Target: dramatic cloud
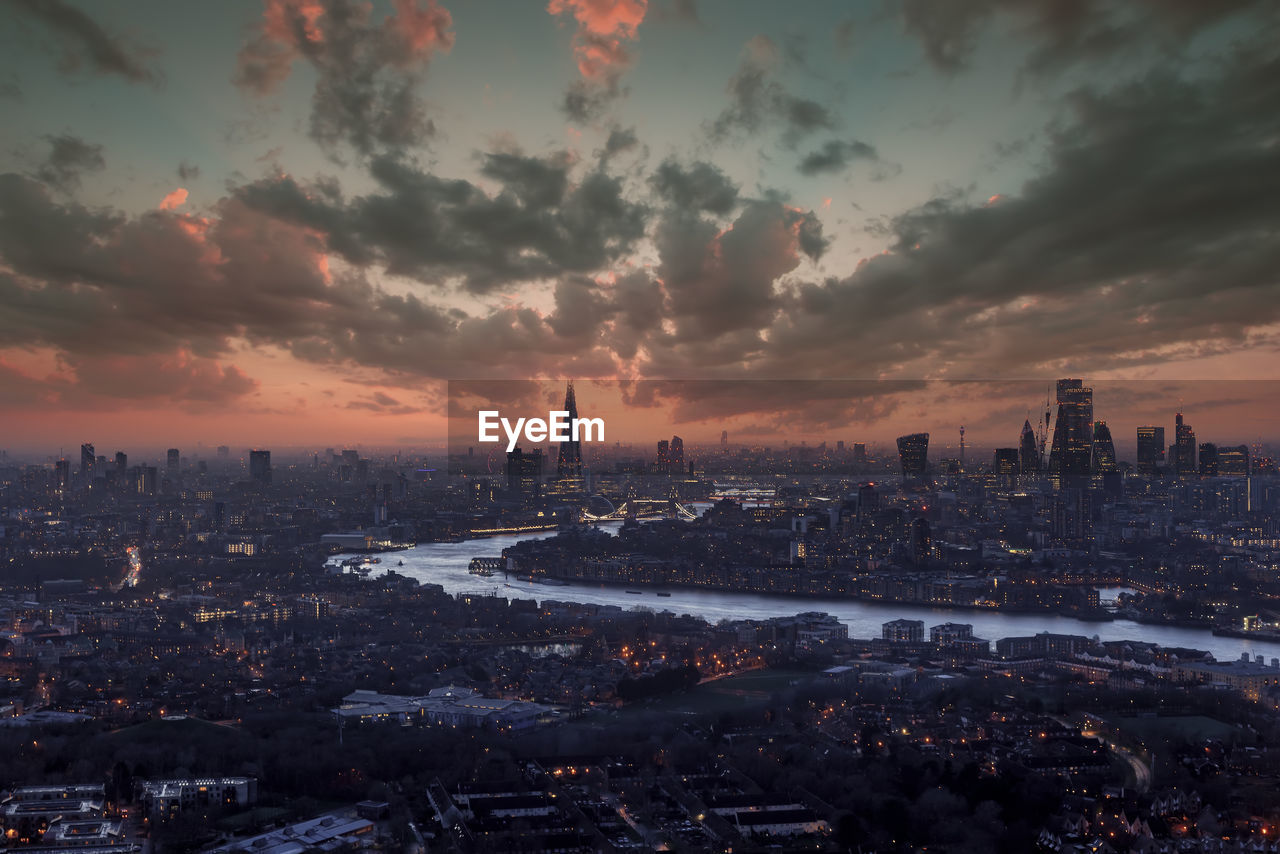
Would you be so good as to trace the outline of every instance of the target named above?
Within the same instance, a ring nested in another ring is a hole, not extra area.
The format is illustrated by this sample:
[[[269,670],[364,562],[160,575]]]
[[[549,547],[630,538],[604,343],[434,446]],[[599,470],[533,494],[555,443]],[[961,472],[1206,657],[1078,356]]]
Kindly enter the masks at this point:
[[[805,213],[773,201],[750,202],[728,229],[675,210],[660,224],[655,239],[663,262],[657,270],[669,297],[671,315],[676,323],[676,339],[712,341],[727,333],[751,333],[769,325],[782,303],[774,283],[799,265],[802,254],[817,259],[825,249],[821,225],[812,213]]]
[[[73,135],[44,136],[50,147],[50,151],[46,159],[36,171],[36,177],[48,184],[66,190],[71,190],[79,186],[82,173],[102,170],[106,165],[101,145],[91,144]]]
[[[581,79],[570,85],[561,107],[572,120],[583,122],[597,118],[614,98],[620,94],[620,79],[633,62],[628,45],[634,40],[647,11],[648,0],[549,0],[548,13],[558,16],[571,16],[576,24],[573,47]]]
[[[682,210],[706,212],[725,216],[734,209],[738,200],[738,188],[725,174],[713,165],[705,162],[696,162],[686,169],[673,159],[664,160],[650,179],[650,183],[661,198],[670,205]]]
[[[645,306],[644,287],[577,280],[596,326],[572,317],[583,308],[567,292],[551,319],[528,307],[510,306],[473,314],[438,307],[413,294],[393,293],[375,286],[352,270],[333,272],[323,237],[316,229],[270,217],[233,196],[218,202],[206,218],[156,210],[136,217],[55,201],[44,186],[22,176],[0,174],[0,266],[12,272],[0,273],[0,349],[52,350],[67,367],[104,387],[100,371],[145,364],[148,358],[168,367],[162,375],[138,386],[148,394],[163,387],[189,401],[252,390],[253,379],[219,361],[248,346],[279,348],[304,361],[384,370],[388,378],[557,374],[570,368],[579,376],[609,375],[618,368],[607,342],[611,324],[618,323],[633,349],[637,333],[654,323],[654,308]]]
[[[390,272],[437,285],[460,276],[471,291],[484,292],[508,283],[602,269],[631,250],[645,232],[645,207],[624,198],[621,181],[603,171],[590,171],[574,184],[569,177],[570,161],[563,153],[540,159],[512,153],[487,155],[482,168],[483,175],[498,182],[502,188],[493,196],[466,180],[447,180],[396,159],[375,158],[370,172],[379,184],[379,191],[347,201],[335,185],[304,186],[289,177],[260,181],[238,189],[237,196],[256,209],[322,235],[327,247],[358,267],[378,263]]]
[[[894,244],[886,254],[869,258],[848,278],[801,286],[769,332],[774,368],[824,363],[834,371],[916,370],[943,375],[997,375],[1010,370],[1092,370],[1196,356],[1252,345],[1280,318],[1280,212],[1272,202],[1280,187],[1280,61],[1272,47],[1263,55],[1240,49],[1219,78],[1198,82],[1157,76],[1110,91],[1086,88],[1070,96],[1070,114],[1049,127],[1048,167],[1017,194],[975,202],[958,195],[942,196],[892,219],[886,231]]]
[[[344,142],[363,155],[384,149],[398,150],[420,142],[435,132],[417,88],[435,52],[447,52],[454,43],[450,13],[432,0],[394,0],[394,12],[379,24],[371,19],[371,5],[349,0],[266,0],[263,16],[255,35],[240,51],[235,82],[249,92],[262,96],[275,90],[290,74],[293,66],[300,58],[312,66],[317,76],[312,101],[310,134],[331,152]]]
[[[1121,57],[1130,59],[1149,49],[1168,51],[1180,49],[1197,34],[1247,9],[1276,12],[1274,5],[1261,0],[1222,0],[1218,3],[1195,0],[1152,0],[1123,4],[1092,0],[1065,2],[1058,0],[961,0],[940,4],[924,0],[906,0],[900,7],[906,32],[920,40],[929,61],[940,70],[953,73],[968,66],[983,28],[996,20],[1003,20],[1029,47],[1024,69],[1033,73],[1044,73],[1078,63]]]
[[[789,146],[815,131],[835,129],[836,121],[830,110],[816,101],[791,94],[775,79],[781,63],[781,55],[776,43],[762,34],[749,41],[744,49],[740,65],[729,82],[730,103],[710,125],[712,139],[721,140],[737,132],[756,133],[766,126],[779,125],[783,128],[783,139]]]
[[[840,140],[832,140],[827,142],[819,149],[808,154],[801,161],[797,169],[802,173],[809,176],[825,173],[840,173],[857,160],[875,161],[879,159],[876,149],[872,146],[857,140],[844,141]]]
[[[155,82],[155,74],[146,67],[143,53],[107,32],[97,21],[80,9],[60,0],[12,0],[12,6],[42,24],[56,40],[56,48],[60,51],[59,70],[69,74],[85,70],[104,75],[118,75],[132,82]]]

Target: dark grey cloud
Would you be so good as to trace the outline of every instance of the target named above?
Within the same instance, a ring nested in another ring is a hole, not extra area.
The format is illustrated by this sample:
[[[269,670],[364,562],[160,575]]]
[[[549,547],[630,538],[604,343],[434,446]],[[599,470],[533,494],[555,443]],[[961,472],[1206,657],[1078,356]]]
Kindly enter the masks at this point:
[[[42,25],[54,39],[54,48],[59,52],[59,69],[67,74],[85,71],[107,75],[117,75],[133,82],[156,82],[156,74],[146,65],[147,53],[111,34],[86,12],[61,0],[11,0],[12,7]]]
[[[1195,35],[1241,13],[1256,13],[1275,22],[1276,6],[1263,0],[1224,0],[1215,3],[1198,0],[1148,0],[1119,4],[1096,0],[958,0],[941,4],[924,0],[905,0],[899,7],[906,32],[919,40],[929,61],[941,71],[952,73],[968,67],[984,29],[993,25],[1012,30],[1028,48],[1024,70],[1037,75],[1080,63],[1132,58],[1151,51],[1174,52],[1185,46]]]
[[[604,81],[582,79],[573,81],[567,88],[560,104],[560,109],[571,122],[582,124],[591,124],[605,117],[611,105],[626,93],[616,77]]]
[[[535,158],[507,154],[487,156],[482,171],[502,185],[497,195],[489,195],[469,181],[443,179],[396,158],[378,157],[371,163],[371,173],[379,185],[378,191],[346,201],[335,184],[303,185],[291,177],[262,180],[237,189],[237,196],[255,209],[322,234],[327,246],[358,267],[378,263],[394,274],[408,276],[436,285],[459,276],[472,291],[483,292],[514,282],[600,269],[627,253],[645,232],[646,208],[624,198],[621,180],[597,169],[570,186],[567,157]]]
[[[1280,210],[1272,203],[1280,184],[1280,59],[1272,46],[1236,50],[1213,79],[1189,80],[1169,73],[1111,89],[1083,88],[1070,95],[1066,114],[1047,128],[1046,165],[1017,195],[974,201],[961,194],[942,195],[891,220],[887,232],[893,243],[889,253],[867,259],[848,277],[799,286],[769,332],[771,370],[800,370],[821,360],[833,370],[921,370],[998,375],[1014,370],[1099,369],[1221,352],[1257,344],[1266,325],[1280,320]]]
[[[179,165],[176,170],[179,178],[184,181],[191,181],[199,177],[200,173],[200,169],[197,165],[191,164],[184,160]]]
[[[767,126],[781,126],[784,142],[790,145],[819,130],[833,130],[836,126],[836,120],[830,109],[814,100],[794,95],[775,79],[781,60],[780,50],[773,40],[761,34],[747,43],[740,64],[728,83],[730,103],[708,127],[712,139],[723,140],[738,132],[755,133]]]
[[[662,162],[649,180],[651,186],[666,204],[688,211],[702,211],[725,216],[736,207],[738,200],[738,188],[720,169],[709,163],[701,161],[695,162],[686,168],[672,157]]]
[[[206,219],[169,212],[150,212],[136,217],[55,200],[44,185],[21,175],[0,174],[0,304],[0,347],[50,348],[77,374],[105,389],[110,370],[129,378],[152,364],[165,369],[154,377],[138,379],[134,396],[171,394],[189,402],[250,393],[257,383],[223,360],[234,357],[240,342],[279,347],[305,361],[375,369],[410,386],[420,377],[528,375],[569,371],[584,377],[610,374],[617,369],[608,341],[610,323],[634,324],[618,317],[624,292],[586,283],[607,322],[601,329],[576,329],[567,313],[556,320],[563,334],[534,309],[511,305],[471,314],[439,306],[414,293],[391,292],[372,284],[356,271],[330,272],[324,242],[311,227],[296,225],[262,213],[233,195],[217,202]]]
[[[802,254],[816,260],[826,248],[820,221],[810,212],[799,211],[774,200],[749,201],[728,229],[684,210],[672,210],[660,221],[654,236],[662,261],[657,270],[668,296],[670,314],[676,325],[676,339],[715,340],[736,332],[752,336],[770,324],[783,303],[775,282],[799,266]]]
[[[290,0],[267,0],[262,21],[240,52],[234,82],[247,92],[263,96],[276,90],[299,60],[307,62],[316,73],[310,118],[310,136],[334,155],[346,144],[361,156],[387,150],[401,150],[425,142],[436,130],[418,90],[433,55],[450,50],[454,40],[449,12],[430,1],[425,8],[415,3],[397,5],[394,13],[380,22],[371,19],[372,6],[350,0],[321,0],[319,5]]]
[[[809,153],[802,159],[797,168],[802,174],[811,176],[823,173],[840,173],[857,160],[878,161],[879,157],[875,148],[869,144],[856,140],[830,140],[823,144],[820,148]]]
[[[634,150],[640,147],[639,138],[634,127],[625,127],[615,126],[610,131],[600,155],[602,159],[607,160],[625,152]]]
[[[71,134],[45,136],[44,140],[49,144],[50,150],[46,158],[36,170],[36,177],[48,184],[63,189],[73,189],[79,186],[81,175],[85,172],[100,171],[106,167],[102,145],[88,143]]]

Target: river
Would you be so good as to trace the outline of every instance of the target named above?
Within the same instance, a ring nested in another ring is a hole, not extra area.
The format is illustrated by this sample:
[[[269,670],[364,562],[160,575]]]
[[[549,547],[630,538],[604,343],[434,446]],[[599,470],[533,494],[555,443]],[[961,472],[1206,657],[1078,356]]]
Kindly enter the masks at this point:
[[[714,623],[723,619],[764,619],[817,610],[832,614],[849,627],[850,638],[879,638],[882,623],[896,618],[921,619],[927,627],[946,621],[973,624],[975,635],[989,640],[1044,632],[1096,636],[1103,640],[1137,640],[1167,646],[1209,650],[1218,661],[1238,660],[1242,653],[1280,658],[1280,643],[1215,636],[1207,629],[1145,624],[1127,620],[1093,622],[1060,615],[943,608],[842,599],[772,596],[761,594],[669,588],[670,596],[656,596],[657,588],[642,587],[640,596],[618,587],[569,582],[562,586],[519,581],[499,573],[487,578],[468,573],[471,557],[499,557],[503,549],[519,541],[554,536],[554,530],[542,533],[500,536],[456,542],[427,543],[407,550],[379,554],[378,572],[391,570],[421,582],[441,585],[447,593],[494,594],[511,598],[603,604],[695,615]],[[616,531],[620,523],[601,525],[602,529]],[[330,559],[336,561],[358,555],[344,554]]]

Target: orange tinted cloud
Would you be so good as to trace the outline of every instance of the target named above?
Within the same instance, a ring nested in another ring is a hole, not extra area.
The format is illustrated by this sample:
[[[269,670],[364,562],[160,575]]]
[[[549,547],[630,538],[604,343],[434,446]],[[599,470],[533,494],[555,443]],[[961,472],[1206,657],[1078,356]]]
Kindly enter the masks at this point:
[[[401,63],[428,58],[435,49],[445,52],[451,49],[456,35],[448,29],[452,26],[451,14],[432,0],[423,5],[417,0],[394,0],[395,14],[387,20],[387,28],[393,37],[404,49],[406,54]]]
[[[578,26],[574,41],[574,49],[580,73],[588,80],[607,82],[616,77],[631,61],[624,43],[635,39],[637,31],[647,12],[647,0],[551,0],[547,11],[554,15],[572,14]]]
[[[159,210],[164,211],[172,210],[186,203],[188,196],[188,191],[184,188],[179,187],[166,195],[161,201],[158,207]]]

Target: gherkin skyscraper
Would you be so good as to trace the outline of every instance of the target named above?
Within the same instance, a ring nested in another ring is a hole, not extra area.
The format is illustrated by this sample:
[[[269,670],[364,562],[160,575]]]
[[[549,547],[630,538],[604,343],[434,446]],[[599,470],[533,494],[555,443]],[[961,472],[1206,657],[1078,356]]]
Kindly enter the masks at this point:
[[[1092,470],[1095,474],[1104,475],[1118,470],[1112,435],[1106,422],[1099,420],[1094,423],[1092,446]]]
[[[1041,461],[1036,438],[1028,418],[1024,423],[1021,434],[1019,448],[1019,460],[1021,472],[1023,475],[1038,473],[1041,467]]]

